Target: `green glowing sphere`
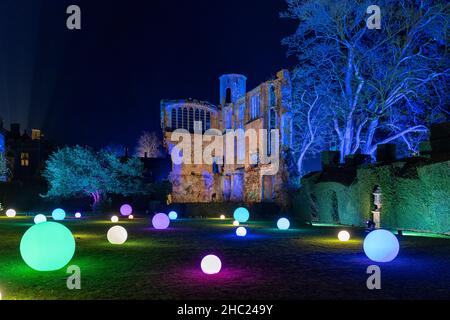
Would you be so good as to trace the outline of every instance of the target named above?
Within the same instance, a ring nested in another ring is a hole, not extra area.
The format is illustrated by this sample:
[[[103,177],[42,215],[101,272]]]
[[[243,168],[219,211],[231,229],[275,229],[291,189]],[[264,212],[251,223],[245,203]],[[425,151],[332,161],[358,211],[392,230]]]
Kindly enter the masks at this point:
[[[21,240],[20,247],[20,252],[23,259],[28,266],[37,271],[53,271],[61,269],[69,263],[75,252],[75,240],[70,230],[62,224],[54,222],[43,222],[33,226],[26,231]]]

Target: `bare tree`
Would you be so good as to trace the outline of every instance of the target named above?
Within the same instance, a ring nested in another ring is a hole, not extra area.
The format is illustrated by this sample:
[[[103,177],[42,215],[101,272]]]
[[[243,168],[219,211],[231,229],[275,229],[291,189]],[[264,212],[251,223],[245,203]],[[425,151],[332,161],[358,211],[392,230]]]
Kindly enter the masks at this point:
[[[297,168],[300,178],[306,173],[304,169],[304,162],[307,157],[316,155],[327,147],[329,140],[330,133],[329,116],[328,108],[325,101],[317,92],[316,86],[309,91],[307,90],[301,91],[299,87],[294,92],[293,96],[294,140],[293,147],[294,151],[297,156]]]
[[[449,24],[448,20],[449,4],[445,1],[421,1],[381,0],[376,3],[381,8],[382,16],[381,30],[371,30],[366,27],[367,8],[371,5],[371,1],[361,0],[334,1],[322,0],[287,0],[288,10],[282,16],[298,20],[299,24],[296,33],[284,40],[284,44],[288,45],[290,53],[297,55],[299,62],[297,77],[321,83],[323,89],[319,94],[323,97],[332,97],[329,106],[334,117],[332,122],[340,143],[341,161],[348,155],[359,152],[374,155],[378,144],[389,143],[402,143],[414,152],[420,139],[427,138],[429,124],[448,118],[448,82],[449,74],[447,41]]]
[[[143,132],[138,141],[138,144],[136,148],[136,156],[142,157],[146,156],[150,158],[158,158],[162,156],[162,152],[161,149],[162,145],[161,141],[158,136],[155,132]]]

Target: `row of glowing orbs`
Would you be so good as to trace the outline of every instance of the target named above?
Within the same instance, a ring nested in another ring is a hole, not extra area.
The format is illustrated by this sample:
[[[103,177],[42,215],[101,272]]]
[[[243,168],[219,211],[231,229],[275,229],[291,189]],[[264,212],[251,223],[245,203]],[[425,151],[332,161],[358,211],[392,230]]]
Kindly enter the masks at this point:
[[[126,242],[128,236],[127,232],[125,228],[120,226],[115,226],[110,228],[107,234],[108,241],[112,244],[120,245]],[[168,216],[163,213],[156,213],[152,220],[152,224],[154,228],[160,230],[167,229],[170,223],[170,220],[174,220],[177,219],[178,214],[174,211],[171,211]],[[113,223],[117,223],[120,219],[116,216],[114,216],[110,219]],[[129,218],[133,216],[130,213]]]

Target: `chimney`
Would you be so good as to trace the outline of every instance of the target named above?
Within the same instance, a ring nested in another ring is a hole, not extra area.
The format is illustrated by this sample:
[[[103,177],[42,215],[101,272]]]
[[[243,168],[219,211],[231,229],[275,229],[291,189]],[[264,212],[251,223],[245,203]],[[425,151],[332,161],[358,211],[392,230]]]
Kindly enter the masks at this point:
[[[16,138],[20,137],[20,124],[16,123],[12,123],[10,126],[10,132],[12,136]]]
[[[148,158],[148,154],[146,151],[144,154],[144,158],[147,159]]]

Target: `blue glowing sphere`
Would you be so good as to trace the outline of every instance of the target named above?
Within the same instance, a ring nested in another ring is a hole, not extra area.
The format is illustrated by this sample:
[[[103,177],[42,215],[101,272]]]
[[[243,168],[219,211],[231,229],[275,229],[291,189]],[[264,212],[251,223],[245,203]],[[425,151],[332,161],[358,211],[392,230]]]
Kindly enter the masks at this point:
[[[176,220],[178,218],[178,214],[174,211],[171,211],[168,216],[169,216],[169,219],[172,220]]]
[[[61,221],[65,219],[66,214],[64,210],[59,208],[57,209],[55,209],[52,213],[52,218],[56,221]]]
[[[36,224],[27,230],[23,236],[20,243],[20,252],[23,259],[28,266],[37,271],[53,271],[61,269],[69,263],[75,252],[75,240],[70,230],[62,224],[54,222],[44,222],[42,223]]]
[[[242,223],[244,223],[248,221],[249,219],[249,212],[246,208],[242,207],[238,208],[234,211],[234,219],[239,222]]]
[[[380,229],[371,232],[367,235],[364,241],[363,247],[364,251],[368,258],[375,262],[389,262],[395,259],[399,252],[399,244],[398,240],[395,235],[391,232],[387,230]]]
[[[289,221],[287,218],[281,218],[277,221],[277,225],[278,229],[283,230],[288,230],[290,226],[290,222]]]

